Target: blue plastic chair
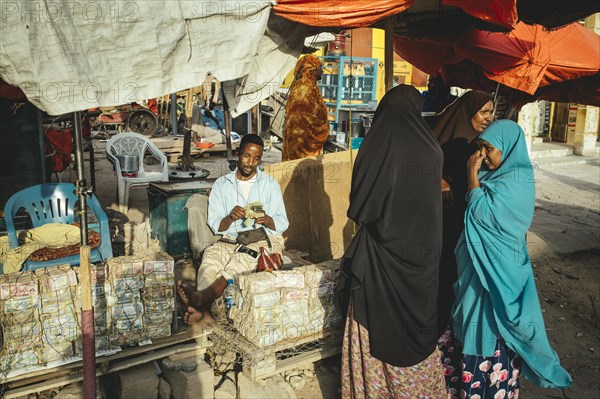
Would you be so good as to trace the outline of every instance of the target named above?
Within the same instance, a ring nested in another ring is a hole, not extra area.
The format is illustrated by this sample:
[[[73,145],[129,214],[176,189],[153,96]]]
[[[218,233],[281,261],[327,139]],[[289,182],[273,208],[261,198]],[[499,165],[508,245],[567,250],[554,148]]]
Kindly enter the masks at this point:
[[[24,208],[28,214],[34,227],[52,223],[61,223],[70,224],[75,221],[75,206],[79,198],[75,193],[75,186],[71,183],[49,183],[29,187],[16,193],[9,199],[4,208],[5,220],[10,248],[17,248],[19,244],[13,219],[19,210]],[[100,262],[113,257],[108,218],[96,197],[92,195],[87,201],[88,206],[94,214],[99,223],[91,224],[87,227],[101,234],[101,241],[99,246],[91,249],[91,263]],[[80,258],[79,253],[62,258],[39,262],[25,261],[22,271],[32,271],[38,269],[61,264],[80,265]]]

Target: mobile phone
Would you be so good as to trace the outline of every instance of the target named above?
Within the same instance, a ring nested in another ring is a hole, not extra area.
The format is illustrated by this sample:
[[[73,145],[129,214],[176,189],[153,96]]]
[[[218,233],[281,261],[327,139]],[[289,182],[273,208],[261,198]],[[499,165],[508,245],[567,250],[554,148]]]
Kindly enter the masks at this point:
[[[258,258],[259,253],[258,252],[247,247],[243,245],[239,244],[236,248],[235,251],[248,254],[249,255],[255,258]]]

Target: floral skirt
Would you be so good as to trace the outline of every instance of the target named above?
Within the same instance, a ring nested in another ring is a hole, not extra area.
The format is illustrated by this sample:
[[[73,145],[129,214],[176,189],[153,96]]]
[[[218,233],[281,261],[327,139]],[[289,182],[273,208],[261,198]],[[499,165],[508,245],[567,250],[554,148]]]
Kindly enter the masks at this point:
[[[443,368],[440,362],[441,354],[437,348],[428,358],[416,365],[408,367],[396,367],[381,361],[371,356],[368,331],[354,320],[352,302],[349,308],[343,341],[341,374],[342,378],[342,398],[397,399],[440,399],[446,397]]]
[[[497,340],[494,356],[487,357],[472,355],[463,355],[461,342],[456,338],[452,329],[448,329],[440,338],[439,345],[442,355],[442,361],[446,378],[446,384],[448,391],[447,399],[519,399],[519,380],[521,359],[511,350],[506,346],[505,342],[500,336]]]

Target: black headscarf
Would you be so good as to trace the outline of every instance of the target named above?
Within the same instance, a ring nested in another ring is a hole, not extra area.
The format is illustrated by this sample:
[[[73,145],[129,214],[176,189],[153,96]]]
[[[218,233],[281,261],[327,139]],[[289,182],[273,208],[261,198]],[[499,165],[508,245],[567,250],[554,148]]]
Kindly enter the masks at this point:
[[[442,152],[429,127],[421,116],[422,98],[419,92],[411,86],[400,85],[388,92],[378,106],[372,127],[361,145],[354,167],[348,217],[359,224],[359,230],[344,256],[340,281],[336,290],[336,303],[345,316],[351,297],[353,303],[354,319],[369,331],[371,355],[388,364],[405,367],[417,364],[428,357],[434,351],[437,340],[437,316],[436,307],[438,283],[438,267],[442,235],[441,229],[442,211],[440,183],[441,177]]]
[[[450,105],[440,114],[440,118],[433,130],[435,135],[442,146],[447,142],[453,139],[464,138],[469,142],[480,134],[472,127],[471,118],[487,103],[493,100],[493,95],[481,91],[473,90],[465,93]]]

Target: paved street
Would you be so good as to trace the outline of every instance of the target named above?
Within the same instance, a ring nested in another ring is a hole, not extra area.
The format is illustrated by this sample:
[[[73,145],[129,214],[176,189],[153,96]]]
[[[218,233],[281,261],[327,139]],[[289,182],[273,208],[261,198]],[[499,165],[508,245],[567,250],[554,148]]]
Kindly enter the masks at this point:
[[[530,255],[534,258],[546,255],[550,252],[561,253],[571,253],[584,250],[600,248],[600,167],[597,162],[585,164],[570,162],[568,161],[581,161],[581,157],[569,156],[552,159],[541,159],[534,162],[536,185],[536,206],[534,219],[528,239],[530,246]]]

